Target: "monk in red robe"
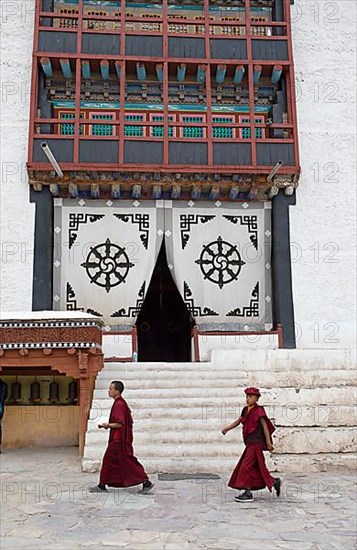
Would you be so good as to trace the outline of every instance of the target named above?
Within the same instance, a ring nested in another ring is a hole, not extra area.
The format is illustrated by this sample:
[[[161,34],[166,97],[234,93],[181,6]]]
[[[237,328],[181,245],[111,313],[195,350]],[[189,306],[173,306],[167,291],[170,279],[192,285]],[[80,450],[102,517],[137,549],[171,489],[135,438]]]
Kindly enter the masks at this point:
[[[143,484],[142,490],[140,492],[144,494],[149,492],[154,485],[149,479],[143,467],[134,455],[133,448],[133,431],[132,429],[133,421],[130,409],[126,402],[122,397],[124,386],[121,381],[112,381],[109,387],[108,393],[114,400],[108,423],[102,423],[97,426],[101,429],[110,430],[108,446],[103,458],[99,484],[88,491],[93,492],[107,492],[107,486],[119,488]]]
[[[232,488],[245,491],[234,499],[238,502],[252,502],[254,499],[252,492],[267,487],[271,493],[273,486],[278,497],[280,496],[281,484],[280,478],[273,478],[266,467],[263,451],[267,450],[271,452],[274,450],[272,443],[271,435],[276,430],[271,421],[269,420],[263,407],[256,403],[261,395],[258,388],[250,387],[245,389],[246,399],[247,406],[242,409],[241,416],[231,424],[223,428],[222,433],[224,435],[230,430],[241,424],[243,425],[243,439],[246,447],[236,467],[233,472],[228,485]]]

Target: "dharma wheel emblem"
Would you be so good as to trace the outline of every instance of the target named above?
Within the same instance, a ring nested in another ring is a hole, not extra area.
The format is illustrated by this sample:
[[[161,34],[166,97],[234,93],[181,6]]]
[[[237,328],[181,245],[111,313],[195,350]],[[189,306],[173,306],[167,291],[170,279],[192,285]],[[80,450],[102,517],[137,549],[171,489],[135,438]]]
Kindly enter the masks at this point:
[[[129,260],[124,248],[112,243],[108,238],[104,243],[91,248],[86,260],[81,266],[85,268],[91,283],[105,288],[109,294],[110,289],[122,283],[124,283],[130,268],[135,266]]]
[[[194,262],[199,265],[205,279],[206,279],[218,285],[221,290],[224,285],[237,279],[242,267],[245,263],[241,258],[236,246],[224,240],[219,236],[217,240],[203,246],[203,248],[199,259]]]

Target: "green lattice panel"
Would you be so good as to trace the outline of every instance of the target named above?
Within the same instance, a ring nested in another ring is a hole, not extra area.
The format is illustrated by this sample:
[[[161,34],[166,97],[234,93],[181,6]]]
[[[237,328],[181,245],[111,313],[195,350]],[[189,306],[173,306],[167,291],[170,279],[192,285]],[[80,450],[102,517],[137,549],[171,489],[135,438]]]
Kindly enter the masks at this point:
[[[192,139],[203,138],[204,136],[203,128],[201,127],[183,127],[183,137],[186,138]]]
[[[125,115],[124,120],[126,121],[139,122],[143,121],[143,115]]]
[[[60,126],[60,134],[63,135],[71,135],[71,136],[75,134],[75,124],[73,123],[62,123]],[[61,113],[60,117],[62,121],[63,120],[74,120],[76,114],[72,113]],[[80,125],[79,130],[80,135],[84,134],[83,133],[83,127],[84,126]],[[82,118],[82,114],[81,113],[80,118]]]
[[[251,131],[250,128],[243,128],[242,131],[242,138],[245,139],[250,139],[251,135]],[[255,139],[259,139],[263,138],[263,128],[255,128]],[[250,123],[250,119],[248,118],[246,119],[242,119],[241,122],[249,124]],[[255,119],[255,123],[262,123],[262,119]]]
[[[188,116],[183,116],[182,118],[183,122],[192,123],[200,123],[204,122],[204,121],[202,117]]]
[[[214,127],[213,130],[213,138],[219,138],[232,139],[233,137],[233,128],[228,127],[224,127],[220,126],[221,127]]]
[[[93,124],[92,127],[92,135],[97,136],[109,136],[113,135],[113,126],[104,124]],[[113,120],[113,115],[103,114],[94,114],[92,117],[93,120]]]
[[[250,139],[251,135],[251,131],[250,128],[242,128],[242,138],[245,139]]]
[[[213,117],[213,119],[212,119],[214,123],[225,124],[230,124],[232,123],[232,119],[231,118],[223,117]]]
[[[164,127],[162,126],[153,126],[152,129],[152,137],[163,138],[164,136]],[[165,118],[161,115],[154,115],[152,118],[152,122],[162,122]],[[173,128],[169,126],[168,131],[168,135],[169,137],[173,137]],[[169,121],[173,121],[173,117],[169,117]]]
[[[143,135],[143,127],[140,126],[126,125],[124,127],[124,136],[127,137],[142,137]]]
[[[60,131],[62,135],[74,135],[75,127],[75,125],[70,123],[64,123],[60,125],[61,130]],[[72,120],[76,117],[74,113],[62,113],[61,116],[61,120]]]
[[[162,138],[164,137],[164,127],[162,126],[154,126],[156,127],[152,127],[152,135],[153,137]],[[168,135],[169,137],[173,137],[173,128],[171,128],[169,127],[168,131]]]

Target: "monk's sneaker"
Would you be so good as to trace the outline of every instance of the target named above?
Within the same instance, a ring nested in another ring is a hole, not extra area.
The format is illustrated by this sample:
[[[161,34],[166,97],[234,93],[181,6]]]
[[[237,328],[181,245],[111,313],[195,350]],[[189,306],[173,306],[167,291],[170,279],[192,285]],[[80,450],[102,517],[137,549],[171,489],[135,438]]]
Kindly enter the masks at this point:
[[[250,492],[245,491],[245,492],[240,495],[235,497],[235,501],[238,502],[253,502],[254,500],[253,494]]]

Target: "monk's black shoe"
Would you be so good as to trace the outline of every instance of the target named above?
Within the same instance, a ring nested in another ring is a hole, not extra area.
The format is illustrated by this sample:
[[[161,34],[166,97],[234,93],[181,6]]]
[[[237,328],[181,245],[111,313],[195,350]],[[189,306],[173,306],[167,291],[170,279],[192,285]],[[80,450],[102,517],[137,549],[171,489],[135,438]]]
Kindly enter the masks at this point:
[[[105,487],[103,488],[99,486],[94,486],[95,487],[91,487],[89,490],[90,493],[108,493],[108,491]]]
[[[143,483],[143,487],[142,488],[139,492],[141,493],[139,494],[147,494],[154,486],[154,484],[148,480],[147,481]]]
[[[276,492],[277,497],[279,497],[281,492],[281,479],[279,478],[275,478],[274,485],[273,485]]]
[[[240,495],[235,497],[235,501],[238,502],[253,502],[254,500],[253,494],[250,492],[245,491],[244,493]]]

